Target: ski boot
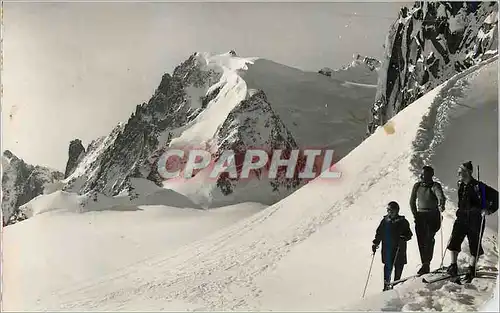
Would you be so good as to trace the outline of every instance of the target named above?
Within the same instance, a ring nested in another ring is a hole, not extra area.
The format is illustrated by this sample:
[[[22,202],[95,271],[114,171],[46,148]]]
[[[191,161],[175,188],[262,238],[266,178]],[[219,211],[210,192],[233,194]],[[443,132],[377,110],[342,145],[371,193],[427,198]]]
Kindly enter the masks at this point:
[[[459,276],[458,275],[458,267],[456,263],[453,263],[447,268],[446,273],[453,277],[451,277],[451,282],[455,283],[456,284],[461,285],[461,281]]]
[[[448,272],[446,273],[452,276],[457,276],[458,274],[458,267],[456,263],[453,263],[447,268],[446,272]]]
[[[384,281],[384,286],[383,291],[386,291],[392,289],[389,282]]]
[[[418,277],[419,276],[426,274],[430,272],[430,268],[429,264],[423,264],[422,266],[417,273]]]
[[[472,281],[476,276],[476,270],[475,266],[469,266],[467,274],[465,276],[464,281],[467,283],[471,283]]]

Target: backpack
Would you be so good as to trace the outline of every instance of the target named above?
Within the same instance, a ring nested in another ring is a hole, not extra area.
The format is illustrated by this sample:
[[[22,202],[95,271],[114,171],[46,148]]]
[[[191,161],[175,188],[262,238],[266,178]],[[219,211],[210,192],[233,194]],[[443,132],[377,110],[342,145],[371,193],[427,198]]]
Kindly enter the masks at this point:
[[[434,196],[435,201],[438,202],[438,199],[433,189],[436,183],[436,181],[433,181],[431,185],[428,185],[423,182],[424,181],[419,181],[418,184],[418,188],[425,188],[430,189],[430,193]]]
[[[498,198],[499,196],[498,191],[483,182],[478,182],[479,189],[482,209],[486,210],[487,214],[492,214],[496,212],[498,209]]]

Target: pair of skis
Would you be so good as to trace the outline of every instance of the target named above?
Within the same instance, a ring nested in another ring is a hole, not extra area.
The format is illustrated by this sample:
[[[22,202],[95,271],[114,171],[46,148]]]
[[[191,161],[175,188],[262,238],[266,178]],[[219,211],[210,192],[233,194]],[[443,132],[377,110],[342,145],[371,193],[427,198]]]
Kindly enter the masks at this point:
[[[446,269],[445,267],[441,267],[426,274],[421,275],[419,274],[413,275],[408,277],[393,281],[389,283],[389,286],[392,287],[398,284],[406,281],[412,279],[417,278],[424,275],[431,274],[436,274],[441,273],[446,274]]]
[[[460,284],[467,283],[471,283],[472,279],[462,278],[468,274],[468,270],[464,272],[460,272],[456,275],[445,274],[441,276],[430,278],[426,277],[422,279],[424,283],[428,284],[446,280],[449,280],[455,283]],[[494,279],[498,276],[498,272],[488,271],[476,271],[476,275],[472,278],[490,278]]]
[[[433,283],[441,281],[448,280],[448,279],[460,284],[467,281],[462,281],[462,277],[467,275],[468,272],[459,272],[458,275],[450,275],[446,272],[446,268],[442,267],[432,271],[426,274],[420,275],[418,274],[414,275],[394,281],[387,285],[391,288],[398,284],[406,281],[412,279],[417,278],[422,276],[428,276],[421,279],[422,281],[427,284]],[[498,276],[498,272],[493,271],[477,270],[475,278],[495,278]],[[428,277],[429,273],[432,277]],[[437,277],[433,277],[434,275],[438,275]]]

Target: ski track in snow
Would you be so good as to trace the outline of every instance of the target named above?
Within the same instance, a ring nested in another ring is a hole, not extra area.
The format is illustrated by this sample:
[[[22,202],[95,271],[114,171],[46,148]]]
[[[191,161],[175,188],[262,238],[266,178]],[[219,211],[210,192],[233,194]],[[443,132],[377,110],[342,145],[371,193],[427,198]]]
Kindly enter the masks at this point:
[[[431,147],[436,133],[423,133],[422,125],[432,121],[443,96],[463,77],[492,61],[496,61],[497,57],[460,74],[425,95],[393,118],[397,132],[388,137],[381,128],[337,164],[336,168],[343,172],[343,177],[336,181],[315,180],[278,203],[207,237],[187,245],[172,253],[150,258],[140,263],[73,287],[55,292],[50,296],[25,305],[31,310],[128,310],[132,308],[154,310],[288,310],[297,308],[331,310],[350,302],[355,303],[344,310],[367,306],[372,310],[379,308],[386,310],[475,310],[492,290],[494,281],[477,280],[472,284],[460,287],[445,282],[424,286],[412,280],[386,293],[380,294],[382,281],[375,265],[366,300],[359,302],[369,260],[370,243],[377,224],[385,213],[384,207],[389,200],[397,200],[402,207],[402,213],[412,222],[407,203],[411,186],[416,179],[414,171],[419,159],[430,157],[424,153],[415,157],[415,148]],[[486,231],[484,240],[487,253],[479,265],[497,268],[498,256],[495,236]],[[409,248],[410,259],[404,273],[409,276],[418,261],[415,232]],[[446,221],[442,225],[448,234],[453,220],[454,204],[449,203]],[[359,269],[337,268],[336,253]],[[279,296],[279,291],[286,289],[295,276],[304,278],[290,288],[297,294],[286,293]],[[345,279],[351,279],[351,288],[341,283]],[[308,263],[318,262],[317,268],[306,267]],[[439,251],[439,238],[436,237],[436,251]],[[427,117],[423,123],[417,117]],[[316,281],[322,276],[321,285]],[[465,262],[461,253],[461,265]],[[328,282],[331,289],[325,291]]]
[[[355,86],[369,88],[377,88],[377,85],[371,84],[356,83],[354,82],[346,81],[341,85],[346,87]]]

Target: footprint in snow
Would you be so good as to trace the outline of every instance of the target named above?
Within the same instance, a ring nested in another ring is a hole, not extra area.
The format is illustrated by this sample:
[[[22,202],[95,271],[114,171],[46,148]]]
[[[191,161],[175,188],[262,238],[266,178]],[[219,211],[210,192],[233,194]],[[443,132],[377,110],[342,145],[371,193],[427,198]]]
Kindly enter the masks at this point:
[[[460,290],[460,285],[458,285],[454,283],[446,283],[442,288],[444,292],[455,292],[459,290]]]
[[[474,302],[475,298],[473,296],[466,294],[459,294],[457,297],[457,299],[461,304],[470,305],[470,306],[474,304],[475,300]]]

